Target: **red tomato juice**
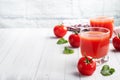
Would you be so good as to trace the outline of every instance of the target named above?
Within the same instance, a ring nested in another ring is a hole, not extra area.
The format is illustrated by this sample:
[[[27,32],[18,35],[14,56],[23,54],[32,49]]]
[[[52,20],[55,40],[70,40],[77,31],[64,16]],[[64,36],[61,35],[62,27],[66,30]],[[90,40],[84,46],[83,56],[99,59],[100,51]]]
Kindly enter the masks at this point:
[[[105,56],[105,54],[106,56],[108,51],[109,45],[109,35],[104,35],[103,37],[103,34],[100,38],[100,36],[91,36],[81,35],[80,38],[80,46],[82,55],[84,56],[84,55],[93,57],[94,58],[100,58]],[[86,33],[89,34],[94,34],[99,35],[105,32],[94,31],[90,31]]]
[[[112,36],[113,32],[114,23],[114,19],[112,18],[107,17],[103,16],[99,17],[90,19],[90,25],[93,27],[101,27],[108,28],[110,31],[110,38]]]

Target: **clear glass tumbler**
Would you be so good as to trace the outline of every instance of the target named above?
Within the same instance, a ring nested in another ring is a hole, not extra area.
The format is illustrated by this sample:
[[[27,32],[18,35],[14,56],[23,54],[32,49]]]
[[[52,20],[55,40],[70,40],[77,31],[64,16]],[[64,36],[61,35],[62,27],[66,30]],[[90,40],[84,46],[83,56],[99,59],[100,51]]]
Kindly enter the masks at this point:
[[[81,30],[80,37],[80,46],[81,54],[84,56],[89,56],[95,59],[98,64],[100,64],[104,62],[108,61],[108,57],[106,58],[108,52],[109,46],[110,34],[110,30],[106,28],[100,27],[87,27],[89,28],[85,28]]]

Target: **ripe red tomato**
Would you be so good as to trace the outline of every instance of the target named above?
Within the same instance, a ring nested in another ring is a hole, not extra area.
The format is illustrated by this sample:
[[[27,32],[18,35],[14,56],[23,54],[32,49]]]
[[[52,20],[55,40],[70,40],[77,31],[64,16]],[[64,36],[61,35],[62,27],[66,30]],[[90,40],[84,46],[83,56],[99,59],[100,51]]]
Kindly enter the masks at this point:
[[[69,42],[72,47],[77,48],[80,46],[80,38],[79,34],[75,33],[76,34],[71,34],[69,37]]]
[[[93,73],[96,69],[96,63],[97,62],[93,61],[94,60],[89,57],[83,57],[79,59],[81,60],[78,61],[78,63],[77,67],[79,72],[84,75],[88,75],[88,76],[93,74]]]
[[[65,35],[67,32],[67,28],[62,24],[60,25],[56,25],[54,28],[54,33],[56,37],[61,38],[64,36],[65,36]]]
[[[120,34],[117,35],[119,36],[115,36],[112,41],[113,45],[116,50],[120,51]]]

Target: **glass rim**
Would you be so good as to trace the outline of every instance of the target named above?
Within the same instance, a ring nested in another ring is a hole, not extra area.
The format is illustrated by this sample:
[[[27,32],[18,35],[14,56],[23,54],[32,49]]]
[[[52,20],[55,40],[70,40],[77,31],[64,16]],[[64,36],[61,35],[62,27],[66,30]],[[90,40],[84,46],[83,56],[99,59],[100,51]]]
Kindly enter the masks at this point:
[[[89,35],[98,36],[108,35],[108,33],[110,37],[110,30],[106,28],[102,27],[85,27],[87,28],[82,28],[80,32],[80,36],[81,34],[85,35]],[[100,32],[104,32],[103,33],[99,34],[89,34],[86,32],[91,31],[98,32],[96,31]]]
[[[114,16],[110,16],[100,15],[98,16],[94,16],[89,19],[114,19]]]
[[[102,22],[106,22],[104,21],[109,22],[111,21],[114,22],[114,17],[112,16],[95,16],[97,17],[92,17],[88,20],[93,21],[100,22],[98,21]]]

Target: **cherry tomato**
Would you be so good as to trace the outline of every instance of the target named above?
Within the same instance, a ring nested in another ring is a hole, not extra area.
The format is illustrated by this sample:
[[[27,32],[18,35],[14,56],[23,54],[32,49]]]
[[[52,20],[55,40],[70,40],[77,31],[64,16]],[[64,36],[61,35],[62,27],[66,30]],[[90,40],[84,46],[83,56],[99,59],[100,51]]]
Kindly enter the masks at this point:
[[[116,50],[120,51],[120,34],[117,35],[119,36],[115,36],[112,41],[113,45]]]
[[[78,62],[78,63],[77,67],[79,72],[84,75],[88,75],[88,76],[93,74],[93,73],[96,69],[96,64],[95,60],[94,62],[92,58],[88,57],[84,57],[86,56],[83,57],[82,56]]]
[[[77,48],[80,46],[80,37],[78,33],[73,33],[75,34],[71,34],[69,37],[69,42],[72,47]]]
[[[54,28],[54,33],[56,37],[60,38],[64,37],[67,32],[67,28],[62,24],[60,25],[56,25]]]

